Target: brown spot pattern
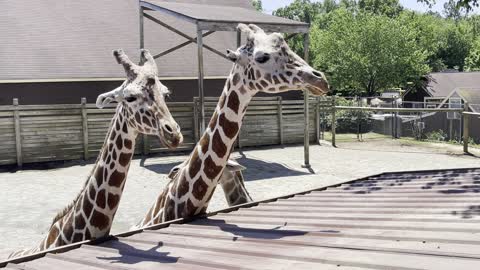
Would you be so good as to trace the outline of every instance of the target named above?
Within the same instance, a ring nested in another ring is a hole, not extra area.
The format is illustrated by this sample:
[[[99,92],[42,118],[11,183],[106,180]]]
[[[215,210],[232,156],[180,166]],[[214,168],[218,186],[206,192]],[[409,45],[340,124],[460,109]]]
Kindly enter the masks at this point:
[[[124,144],[126,148],[130,150],[131,148],[132,150],[132,141],[128,139],[124,139]]]
[[[202,153],[206,153],[208,151],[210,138],[208,134],[209,133],[204,133],[204,134],[201,139],[199,143],[200,143],[202,151]]]
[[[209,156],[205,159],[204,164],[205,162],[204,168],[204,172],[206,176],[210,179],[214,179],[221,171],[223,167],[221,166],[217,166],[211,157],[212,156]]]
[[[212,130],[212,132],[217,124],[218,114],[216,110],[213,114],[211,119],[209,125],[210,130]]]
[[[100,166],[98,166],[95,172],[94,176],[96,180],[97,186],[99,186],[103,183],[103,179],[104,169],[105,171],[104,167]]]
[[[92,200],[95,200],[96,191],[94,187],[91,185],[89,187],[89,195]]]
[[[227,151],[227,148],[222,139],[218,130],[216,130],[213,136],[212,143],[212,150],[216,153],[218,157],[223,158],[225,155]]]
[[[57,227],[56,226],[52,226],[50,230],[49,234],[47,238],[47,246],[48,246],[55,242],[55,241],[59,234],[59,231]]]
[[[185,181],[185,179],[181,179],[184,181],[180,181],[178,185],[178,197],[180,197],[188,193],[189,191],[189,185],[188,181]]]
[[[83,203],[83,209],[85,214],[87,218],[89,217],[93,209],[93,205],[88,198],[88,196],[84,196]]]
[[[119,187],[121,186],[125,176],[125,174],[117,171],[116,169],[110,176],[109,181],[109,185],[117,187]]]
[[[224,113],[222,113],[219,118],[219,124],[222,128],[226,136],[232,139],[237,135],[239,128],[238,123],[229,121],[225,116]]]
[[[123,141],[121,136],[119,135],[116,140],[116,145],[118,149],[122,149],[123,147]]]
[[[98,210],[94,210],[90,222],[91,225],[100,229],[101,230],[105,229],[108,227],[109,223],[109,217],[102,213],[97,211]]]
[[[75,216],[75,225],[76,229],[81,230],[83,230],[85,228],[86,224],[85,220],[81,214]]]
[[[198,148],[195,148],[192,154],[192,156],[189,163],[189,174],[192,179],[197,174],[201,167],[202,163],[198,155]]]
[[[120,199],[120,196],[118,195],[114,195],[116,194],[109,193],[108,195],[108,199],[107,202],[110,209],[112,209],[116,207],[117,206]]]
[[[237,73],[235,73],[232,79],[232,83],[234,86],[238,84],[240,80],[240,75]]]
[[[97,206],[103,209],[105,208],[106,204],[106,194],[105,189],[103,189],[99,191],[97,195],[96,202]]]
[[[232,91],[229,96],[228,99],[227,107],[228,107],[233,111],[236,113],[238,113],[240,101],[239,100],[238,94],[234,91]]]
[[[120,153],[119,160],[120,165],[123,165],[121,166],[126,167],[130,161],[131,159],[132,153],[122,153],[124,152]]]
[[[192,193],[194,197],[198,200],[202,200],[206,191],[207,191],[208,185],[207,185],[202,177],[199,177],[195,183],[193,184],[193,188]]]

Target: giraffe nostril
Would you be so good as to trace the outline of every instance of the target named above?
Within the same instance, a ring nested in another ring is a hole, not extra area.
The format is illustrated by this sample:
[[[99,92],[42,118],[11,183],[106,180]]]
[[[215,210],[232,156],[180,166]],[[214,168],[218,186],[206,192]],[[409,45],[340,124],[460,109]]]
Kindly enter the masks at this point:
[[[170,125],[166,124],[164,126],[165,130],[169,133],[172,133],[173,131],[173,130]]]
[[[321,73],[317,71],[314,71],[312,72],[313,74],[314,75],[321,78],[323,77]]]

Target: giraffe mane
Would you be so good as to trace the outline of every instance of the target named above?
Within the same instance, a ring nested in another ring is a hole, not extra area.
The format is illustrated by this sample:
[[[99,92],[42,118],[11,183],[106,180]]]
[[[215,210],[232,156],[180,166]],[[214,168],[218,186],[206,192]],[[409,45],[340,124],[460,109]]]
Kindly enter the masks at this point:
[[[111,133],[115,117],[113,117],[110,122],[109,126],[108,131],[105,137],[104,142],[95,163],[96,164],[92,169],[87,177],[87,178],[82,188],[73,201],[65,207],[54,217],[50,226],[52,226],[58,221],[64,217],[73,207],[77,202],[85,189],[91,177],[97,168],[98,167],[98,163],[100,159],[104,149],[106,148],[106,143]]]

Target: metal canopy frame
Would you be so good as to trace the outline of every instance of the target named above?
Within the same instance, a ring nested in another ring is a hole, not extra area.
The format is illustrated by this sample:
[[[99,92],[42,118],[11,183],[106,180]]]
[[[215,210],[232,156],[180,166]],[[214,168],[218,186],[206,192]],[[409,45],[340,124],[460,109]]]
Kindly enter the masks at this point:
[[[198,83],[200,107],[200,133],[204,132],[206,126],[205,121],[204,86],[204,72],[203,49],[207,49],[215,54],[228,60],[227,56],[221,52],[203,43],[203,38],[212,34],[218,31],[237,31],[237,47],[241,46],[241,32],[237,30],[238,23],[252,23],[257,25],[268,32],[273,32],[290,33],[285,39],[289,39],[298,34],[303,34],[304,40],[304,60],[308,63],[309,53],[309,24],[303,23],[294,24],[292,23],[267,23],[260,21],[236,21],[232,13],[233,21],[203,19],[197,18],[163,7],[144,1],[139,1],[140,39],[140,48],[144,49],[144,19],[146,18],[167,29],[189,40],[164,51],[154,55],[155,59],[159,58],[186,46],[192,43],[196,43],[198,52]],[[146,11],[156,11],[173,16],[181,20],[189,22],[196,25],[197,36],[193,37],[158,19],[144,12]],[[310,168],[309,155],[309,96],[308,91],[304,91],[304,113],[305,117],[304,130],[304,163],[303,167]]]

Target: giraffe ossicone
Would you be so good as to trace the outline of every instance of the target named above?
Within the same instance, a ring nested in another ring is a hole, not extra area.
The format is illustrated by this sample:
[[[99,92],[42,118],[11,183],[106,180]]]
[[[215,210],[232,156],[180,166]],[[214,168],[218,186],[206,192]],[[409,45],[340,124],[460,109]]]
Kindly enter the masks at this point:
[[[114,101],[119,103],[116,108],[116,113],[112,119],[102,148],[95,164],[82,189],[73,202],[69,205],[55,217],[45,237],[38,246],[31,249],[13,253],[10,258],[27,255],[48,249],[86,240],[104,237],[108,235],[121,198],[130,164],[135,148],[135,139],[139,133],[155,135],[169,148],[175,148],[182,142],[183,138],[179,128],[165,103],[165,96],[169,90],[158,80],[157,67],[150,53],[146,50],[141,50],[140,65],[134,64],[122,50],[117,50],[112,53],[125,70],[127,79],[121,86],[114,90],[100,95],[97,99],[97,106],[101,108]]]
[[[214,113],[206,130],[188,158],[173,175],[170,181],[157,198],[155,203],[136,227],[144,227],[175,219],[197,215],[205,212],[220,178],[225,171],[232,147],[237,137],[248,105],[252,97],[258,92],[277,93],[292,90],[300,90],[305,89],[315,95],[323,95],[329,91],[329,85],[323,73],[314,69],[291,50],[281,34],[276,33],[268,34],[256,25],[239,24],[238,29],[246,33],[246,44],[234,51],[227,51],[228,58],[234,63]]]

